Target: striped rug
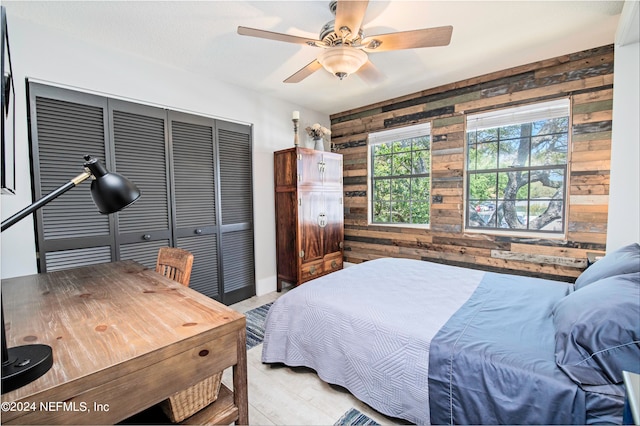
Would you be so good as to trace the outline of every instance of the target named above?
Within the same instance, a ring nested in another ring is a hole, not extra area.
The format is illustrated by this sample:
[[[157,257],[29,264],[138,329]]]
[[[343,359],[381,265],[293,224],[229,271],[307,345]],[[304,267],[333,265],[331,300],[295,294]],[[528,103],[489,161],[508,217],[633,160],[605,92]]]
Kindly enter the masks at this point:
[[[356,409],[351,407],[333,426],[379,426],[379,423],[376,422]]]
[[[246,319],[246,349],[248,350],[262,343],[264,336],[264,327],[267,314],[273,302],[272,302],[253,309],[245,313]]]

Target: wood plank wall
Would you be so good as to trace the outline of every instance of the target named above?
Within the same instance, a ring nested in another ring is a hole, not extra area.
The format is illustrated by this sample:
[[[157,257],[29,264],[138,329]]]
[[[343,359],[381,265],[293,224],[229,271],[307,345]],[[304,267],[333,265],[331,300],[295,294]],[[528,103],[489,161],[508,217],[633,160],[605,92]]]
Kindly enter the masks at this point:
[[[608,206],[612,115],[614,50],[612,44],[490,74],[340,113],[331,116],[332,141],[336,151],[344,155],[345,237],[344,261],[356,263],[381,257],[414,258],[468,267],[571,281],[586,268],[586,252],[605,252]],[[572,107],[566,236],[560,239],[499,235],[488,233],[464,232],[464,212],[465,120],[466,114],[569,96]],[[368,225],[367,167],[368,161],[367,136],[371,132],[431,121],[432,133],[432,196],[442,196],[442,203],[432,204],[430,229]]]

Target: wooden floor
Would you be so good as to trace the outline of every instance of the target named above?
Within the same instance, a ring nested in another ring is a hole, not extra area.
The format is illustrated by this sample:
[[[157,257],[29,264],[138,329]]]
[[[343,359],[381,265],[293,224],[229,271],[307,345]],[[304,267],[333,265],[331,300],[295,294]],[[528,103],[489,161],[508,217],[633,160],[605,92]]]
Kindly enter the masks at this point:
[[[389,418],[377,412],[354,397],[345,389],[325,383],[311,369],[266,365],[261,362],[262,343],[248,351],[248,379],[249,419],[251,425],[333,425],[349,408],[355,408],[382,425],[407,424],[401,420]],[[259,297],[254,297],[230,306],[243,313],[254,308],[273,301],[286,292],[286,287],[282,293],[273,292]],[[231,369],[224,371],[223,383],[230,388],[232,387]]]

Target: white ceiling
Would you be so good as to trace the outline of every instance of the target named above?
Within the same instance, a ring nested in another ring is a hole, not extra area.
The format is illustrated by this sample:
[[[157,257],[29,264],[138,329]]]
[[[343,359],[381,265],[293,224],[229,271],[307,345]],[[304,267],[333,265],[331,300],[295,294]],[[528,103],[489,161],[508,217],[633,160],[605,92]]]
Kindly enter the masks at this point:
[[[317,38],[321,27],[334,17],[328,9],[329,0],[309,1],[45,1],[5,1],[8,17],[17,16],[51,27],[87,41],[254,90],[327,114],[335,113],[496,71],[612,43],[623,5],[622,1],[437,1],[371,0],[363,24],[365,36],[447,25],[454,27],[450,46],[374,53],[369,55],[372,62],[388,78],[378,85],[368,86],[356,75],[340,81],[324,70],[318,71],[300,83],[288,84],[281,82],[314,59],[320,50],[312,47],[237,35],[239,25],[299,36]]]

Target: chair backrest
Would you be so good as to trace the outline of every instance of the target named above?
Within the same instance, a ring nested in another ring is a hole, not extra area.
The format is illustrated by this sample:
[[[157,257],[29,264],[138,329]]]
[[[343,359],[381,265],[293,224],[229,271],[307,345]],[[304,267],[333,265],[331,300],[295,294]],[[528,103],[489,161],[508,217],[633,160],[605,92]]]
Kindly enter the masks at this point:
[[[163,247],[159,249],[155,271],[163,275],[188,287],[194,259],[193,253],[183,249],[170,247]]]

